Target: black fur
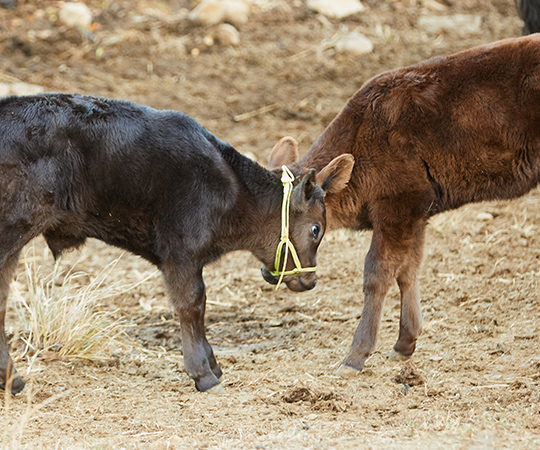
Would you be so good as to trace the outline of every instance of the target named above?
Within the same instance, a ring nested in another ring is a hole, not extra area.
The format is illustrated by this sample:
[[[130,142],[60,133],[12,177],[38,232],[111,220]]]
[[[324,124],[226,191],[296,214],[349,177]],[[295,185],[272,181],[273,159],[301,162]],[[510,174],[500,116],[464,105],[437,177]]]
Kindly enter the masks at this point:
[[[181,322],[185,366],[199,390],[206,390],[218,384],[221,373],[204,333],[205,290],[202,275],[203,266],[231,250],[249,250],[268,267],[273,267],[274,252],[279,239],[282,186],[279,176],[243,156],[228,144],[218,139],[187,115],[176,111],[160,111],[126,101],[65,94],[44,94],[24,97],[10,97],[0,100],[0,282],[0,311],[5,305],[9,283],[21,248],[35,236],[42,234],[56,258],[66,249],[82,245],[88,237],[96,238],[139,255],[158,266],[162,270],[170,297]],[[11,363],[5,341],[2,315],[0,321],[0,382],[6,379]],[[315,276],[311,274],[286,282],[295,291],[315,286]],[[318,244],[307,242],[301,255],[307,265],[313,265]],[[318,205],[316,220],[324,221],[323,192],[319,189],[310,190]],[[11,389],[17,393],[25,384],[18,376]],[[305,235],[309,237],[310,229],[307,222]]]

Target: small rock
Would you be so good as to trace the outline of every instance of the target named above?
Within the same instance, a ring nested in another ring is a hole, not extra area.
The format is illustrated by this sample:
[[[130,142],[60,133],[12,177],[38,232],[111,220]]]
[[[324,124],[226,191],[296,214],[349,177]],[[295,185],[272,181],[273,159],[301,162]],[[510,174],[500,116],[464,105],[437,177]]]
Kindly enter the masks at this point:
[[[231,23],[235,25],[239,25],[243,24],[247,22],[249,17],[249,6],[241,0],[225,0],[226,10],[225,21]]]
[[[44,92],[44,88],[41,86],[20,82],[11,84],[11,94],[18,95],[32,95]]]
[[[351,53],[357,55],[361,55],[371,53],[373,50],[373,43],[364,35],[358,32],[350,32],[340,37],[335,46],[335,49],[340,53]]]
[[[251,152],[248,152],[244,153],[244,155],[245,156],[251,160],[255,162],[257,162],[257,159],[255,154]]]
[[[225,16],[225,9],[224,2],[217,0],[208,0],[202,2],[195,8],[189,13],[188,18],[196,22],[208,25],[214,25],[219,23],[223,21]]]
[[[93,17],[92,13],[87,5],[83,3],[76,3],[68,2],[63,5],[59,12],[58,16],[61,23],[69,27],[79,27],[88,28],[92,22]]]
[[[462,14],[455,14],[457,15],[445,16],[421,16],[418,20],[418,27],[422,29],[429,34],[438,34],[445,33],[457,35],[461,37],[465,37],[474,34],[479,33],[481,29],[481,16]]]
[[[0,83],[0,97],[4,97],[10,94],[11,93],[11,89],[9,84],[4,83]]]
[[[494,219],[492,218],[494,218],[492,214],[486,212],[482,212],[477,214],[477,219],[483,221],[489,221]]]
[[[339,19],[364,11],[365,8],[359,0],[308,0],[307,3],[308,8],[318,13],[328,17]]]
[[[247,22],[249,14],[249,7],[243,0],[203,0],[200,4],[189,13],[188,18],[194,21],[207,25],[215,25],[222,22],[229,22],[236,25],[243,24]]]
[[[240,36],[238,30],[233,26],[229,24],[221,24],[218,28],[216,32],[216,37],[219,42],[222,46],[234,46],[239,45],[240,41]]]
[[[424,0],[423,3],[423,7],[429,10],[434,11],[445,11],[447,10],[447,6],[435,0]]]
[[[203,38],[203,43],[208,47],[210,47],[214,45],[214,40],[213,36],[209,35],[208,35]]]

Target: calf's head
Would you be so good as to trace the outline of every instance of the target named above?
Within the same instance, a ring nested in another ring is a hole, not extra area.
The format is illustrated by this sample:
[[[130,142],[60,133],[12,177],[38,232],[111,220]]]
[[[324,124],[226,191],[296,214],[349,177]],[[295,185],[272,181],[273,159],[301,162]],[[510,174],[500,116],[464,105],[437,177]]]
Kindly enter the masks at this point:
[[[322,189],[315,182],[315,171],[311,170],[299,182],[290,174],[289,182],[284,182],[284,194],[281,215],[281,240],[276,246],[275,239],[272,239],[271,252],[271,262],[263,263],[262,271],[263,279],[272,284],[276,284],[282,279],[291,290],[302,291],[312,289],[316,283],[315,269],[316,263],[316,253],[326,227],[324,196]],[[282,180],[287,178],[287,172],[285,168]],[[278,233],[272,233],[277,237]]]
[[[343,226],[342,217],[347,211],[352,200],[350,193],[343,192],[352,176],[355,160],[352,154],[346,153],[340,154],[331,160],[330,151],[334,154],[339,153],[342,149],[331,145],[313,147],[304,158],[299,160],[298,145],[295,139],[291,137],[283,137],[274,147],[269,158],[269,170],[275,170],[283,165],[287,165],[296,177],[300,177],[311,168],[316,169],[316,182],[324,190],[328,229],[333,230]]]
[[[280,256],[276,256],[274,264],[263,264],[262,269],[263,279],[272,284],[277,284],[281,278],[292,291],[303,291],[312,289],[316,283],[315,269],[316,265],[316,253],[326,229],[326,213],[324,203],[325,192],[337,192],[345,187],[350,178],[354,162],[352,155],[342,155],[330,162],[319,174],[324,174],[322,178],[316,175],[315,169],[310,169],[297,179],[290,198],[289,227],[289,238],[293,248],[287,249],[285,244]],[[270,169],[276,171],[284,165],[293,161],[298,157],[296,142],[291,138],[284,138],[274,147],[270,162]],[[295,252],[298,256],[297,260],[290,254]],[[291,149],[296,156],[294,160],[291,157]],[[282,223],[287,218],[282,216]],[[284,239],[282,226],[282,241]],[[274,266],[274,271],[268,268]],[[285,259],[287,252],[289,256]]]

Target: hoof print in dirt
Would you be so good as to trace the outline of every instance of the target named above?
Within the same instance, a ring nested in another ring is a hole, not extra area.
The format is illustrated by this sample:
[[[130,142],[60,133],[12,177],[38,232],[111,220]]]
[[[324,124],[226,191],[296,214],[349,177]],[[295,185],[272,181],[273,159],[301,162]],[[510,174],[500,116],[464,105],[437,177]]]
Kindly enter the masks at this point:
[[[327,411],[342,412],[347,410],[353,405],[351,401],[345,399],[341,396],[333,392],[319,392],[303,387],[294,387],[281,396],[284,403],[299,403],[304,402],[310,404],[312,409],[320,411]]]
[[[404,366],[394,380],[395,382],[411,387],[425,384],[425,379],[420,372],[412,363],[408,362]]]

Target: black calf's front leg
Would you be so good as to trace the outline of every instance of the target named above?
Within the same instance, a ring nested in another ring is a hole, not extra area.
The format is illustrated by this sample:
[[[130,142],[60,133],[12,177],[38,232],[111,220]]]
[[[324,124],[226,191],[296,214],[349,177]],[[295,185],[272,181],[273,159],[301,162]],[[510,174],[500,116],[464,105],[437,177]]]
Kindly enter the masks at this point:
[[[206,297],[205,288],[202,276],[202,269],[185,271],[186,268],[171,262],[163,265],[162,269],[171,303],[179,318],[181,326],[183,352],[185,369],[189,376],[195,380],[196,388],[200,391],[209,391],[220,394],[223,390],[219,382],[222,372],[216,360],[211,347],[206,338],[205,333],[204,320]]]

